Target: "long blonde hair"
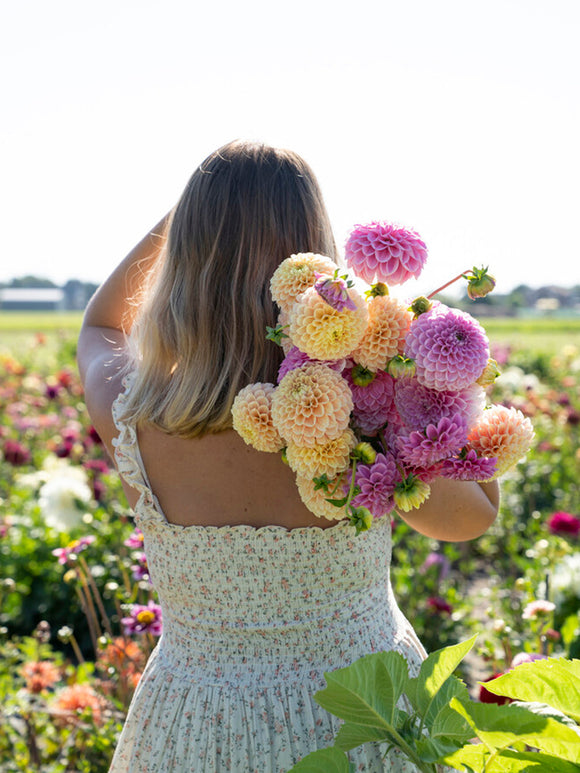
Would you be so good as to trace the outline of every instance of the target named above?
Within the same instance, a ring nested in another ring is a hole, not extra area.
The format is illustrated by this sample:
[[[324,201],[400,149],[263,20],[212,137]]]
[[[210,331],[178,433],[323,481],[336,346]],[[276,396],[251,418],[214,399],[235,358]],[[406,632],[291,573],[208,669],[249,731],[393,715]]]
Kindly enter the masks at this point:
[[[192,438],[231,427],[231,407],[236,393],[249,382],[274,382],[281,359],[281,348],[265,339],[266,326],[275,326],[277,313],[269,291],[269,280],[280,262],[296,252],[317,252],[336,259],[336,245],[318,184],[311,169],[297,154],[258,143],[235,141],[212,153],[193,174],[170,218],[166,243],[137,314],[131,336],[136,378],[126,403],[125,417],[137,423],[148,422],[171,434]]]

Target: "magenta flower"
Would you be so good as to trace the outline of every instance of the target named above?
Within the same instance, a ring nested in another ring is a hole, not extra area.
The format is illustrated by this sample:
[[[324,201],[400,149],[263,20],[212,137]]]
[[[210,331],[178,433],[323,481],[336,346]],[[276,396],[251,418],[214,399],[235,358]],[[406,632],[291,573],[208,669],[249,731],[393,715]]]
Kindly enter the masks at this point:
[[[68,562],[71,556],[79,554],[95,541],[96,537],[89,535],[73,541],[63,548],[59,548],[52,551],[52,554],[58,558],[58,563],[64,565]]]
[[[457,457],[445,459],[442,464],[440,475],[445,478],[457,480],[461,480],[488,481],[492,479],[496,471],[497,463],[497,459],[493,458],[479,457],[474,449],[470,449],[465,454],[461,454]]]
[[[355,484],[360,488],[360,492],[352,500],[352,506],[357,507],[365,507],[372,513],[373,517],[378,518],[394,509],[393,493],[400,476],[394,458],[390,453],[384,454],[378,453],[372,465],[358,465],[355,476]]]
[[[452,607],[446,600],[441,597],[437,596],[432,596],[427,599],[426,602],[427,607],[432,611],[437,613],[441,613],[452,614]]]
[[[577,537],[580,533],[580,518],[567,512],[561,511],[553,513],[548,520],[547,524],[550,532],[556,535]]]
[[[135,528],[128,538],[124,541],[124,545],[130,548],[137,549],[142,549],[144,542],[144,536],[142,532],[139,528]]]
[[[457,391],[466,388],[475,382],[486,367],[489,357],[489,346],[485,332],[479,323],[467,313],[447,307],[443,304],[434,304],[432,310],[421,315],[411,323],[405,346],[405,355],[414,359],[416,366],[416,377],[420,383],[431,389]]]
[[[155,636],[160,636],[162,632],[162,611],[160,606],[150,600],[147,606],[139,605],[135,604],[131,605],[129,615],[121,619],[125,635],[130,635],[136,633],[149,633]]]
[[[7,439],[3,445],[3,456],[6,462],[7,462],[14,466],[22,466],[29,463],[31,459],[30,451],[19,443],[18,441]]]
[[[343,376],[350,386],[353,397],[353,421],[363,434],[372,436],[388,422],[399,426],[400,420],[394,404],[394,379],[383,371],[378,371],[370,383],[365,386],[359,386],[354,383],[350,366],[343,371]]]
[[[397,380],[395,387],[395,404],[399,414],[407,428],[411,430],[421,430],[428,424],[436,424],[441,418],[461,414],[468,428],[473,425],[485,407],[485,392],[480,386],[473,384],[459,391],[439,390],[431,389],[421,384],[417,379],[408,377]]]
[[[450,418],[445,417],[435,424],[430,424],[422,431],[413,431],[409,434],[399,436],[398,443],[398,448],[401,459],[406,463],[414,467],[428,467],[457,452],[465,445],[467,438],[467,428],[463,419],[458,413]]]
[[[520,652],[513,657],[511,664],[511,668],[516,668],[516,667],[525,663],[532,663],[539,660],[547,659],[548,656],[543,654],[537,653]]]
[[[412,277],[418,278],[427,258],[427,248],[416,232],[384,222],[373,222],[368,224],[355,226],[345,245],[345,258],[348,266],[352,268],[355,274],[370,284],[376,281],[391,285],[400,285]]]
[[[149,580],[150,578],[146,554],[143,552],[138,552],[134,557],[137,562],[130,567],[133,575],[134,580],[138,581]]]
[[[343,278],[336,276],[328,276],[315,272],[317,280],[314,286],[316,290],[326,303],[338,311],[342,311],[345,309],[356,311],[357,307],[348,294],[348,286]]]
[[[445,579],[449,574],[451,568],[451,564],[445,555],[435,552],[430,552],[427,556],[420,568],[421,574],[425,574],[431,567],[436,567],[438,575],[438,579],[441,580]]]

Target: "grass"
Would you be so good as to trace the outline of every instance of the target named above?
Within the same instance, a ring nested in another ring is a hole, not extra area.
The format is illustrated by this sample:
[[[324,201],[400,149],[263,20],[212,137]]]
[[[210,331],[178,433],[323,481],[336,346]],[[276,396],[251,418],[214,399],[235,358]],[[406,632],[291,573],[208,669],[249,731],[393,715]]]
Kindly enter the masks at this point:
[[[502,317],[481,319],[491,342],[508,344],[514,348],[531,350],[537,352],[556,353],[568,346],[580,347],[580,318],[515,318]],[[0,312],[0,351],[12,350],[14,353],[27,344],[39,333],[50,339],[76,335],[80,328],[83,312]]]

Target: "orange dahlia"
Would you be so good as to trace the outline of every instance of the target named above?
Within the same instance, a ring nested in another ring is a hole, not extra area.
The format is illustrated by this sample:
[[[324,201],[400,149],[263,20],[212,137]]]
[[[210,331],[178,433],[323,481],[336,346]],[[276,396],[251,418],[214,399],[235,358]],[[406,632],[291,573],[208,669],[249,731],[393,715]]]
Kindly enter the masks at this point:
[[[270,286],[272,298],[282,310],[288,311],[301,293],[314,285],[317,279],[316,274],[333,274],[338,266],[328,257],[313,253],[301,253],[293,255],[282,262],[275,271],[271,279]]]
[[[94,689],[89,685],[85,683],[76,683],[61,690],[52,704],[52,709],[63,724],[75,724],[78,720],[78,715],[88,709],[91,711],[93,720],[97,725],[101,723],[102,717],[102,713],[105,703],[104,699],[96,693]]]
[[[233,427],[247,444],[251,445],[259,451],[274,452],[280,451],[284,444],[277,430],[272,423],[272,400],[275,389],[274,385],[267,383],[257,383],[248,385],[237,394],[232,407],[232,413]]]
[[[286,450],[286,455],[289,466],[300,476],[312,478],[326,474],[327,478],[332,478],[347,468],[349,464],[350,453],[358,442],[352,430],[347,428],[340,436],[323,444],[317,444],[313,446],[299,446],[293,443],[288,443]]]
[[[345,507],[337,507],[326,500],[332,497],[329,493],[322,488],[316,489],[314,483],[311,478],[297,475],[296,482],[299,494],[305,506],[316,516],[330,520],[341,520],[347,518],[349,515]],[[337,499],[345,495],[340,484],[334,496]],[[330,482],[329,488],[331,492],[337,481],[335,480]]]
[[[272,397],[272,422],[280,436],[290,443],[300,446],[311,447],[337,438],[346,430],[353,405],[351,391],[346,382],[337,372],[322,364],[308,364],[286,373]]]
[[[532,423],[522,412],[514,408],[508,408],[502,405],[493,405],[488,409],[484,410],[480,418],[471,430],[468,436],[468,446],[476,451],[480,456],[497,459],[497,465],[494,478],[501,476],[510,468],[516,464],[530,449],[534,435]]]
[[[32,662],[26,662],[23,667],[23,675],[26,681],[26,689],[33,693],[39,693],[46,689],[53,687],[56,682],[60,680],[60,671],[52,661],[36,661]]]
[[[292,308],[289,315],[289,333],[294,344],[311,358],[319,360],[337,360],[347,356],[358,346],[367,326],[368,318],[367,304],[362,296],[353,288],[348,288],[348,295],[355,305],[355,310],[345,308],[341,311],[329,305],[314,288],[308,288],[299,298]]]
[[[397,299],[387,295],[372,297],[368,304],[369,321],[365,332],[356,350],[352,353],[352,357],[356,363],[372,371],[385,369],[389,360],[398,354],[402,354],[404,350],[405,338],[413,317],[407,306]]]

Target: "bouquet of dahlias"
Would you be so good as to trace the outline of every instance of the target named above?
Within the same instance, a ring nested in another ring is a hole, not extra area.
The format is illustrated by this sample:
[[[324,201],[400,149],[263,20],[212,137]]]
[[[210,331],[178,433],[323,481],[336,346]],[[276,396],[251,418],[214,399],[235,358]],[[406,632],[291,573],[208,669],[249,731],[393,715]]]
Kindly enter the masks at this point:
[[[406,303],[390,295],[388,288],[419,276],[428,255],[425,245],[416,232],[379,221],[355,228],[346,243],[345,258],[357,284],[328,257],[310,253],[293,255],[281,263],[271,279],[271,295],[280,308],[279,326],[268,330],[268,337],[283,347],[285,356],[278,373],[278,385],[260,383],[247,386],[238,393],[232,409],[233,425],[245,442],[264,452],[281,452],[295,474],[301,499],[315,515],[330,519],[350,519],[359,531],[367,530],[375,520],[396,508],[406,512],[421,505],[430,496],[430,483],[437,477],[486,482],[504,473],[528,451],[534,434],[530,421],[519,411],[499,405],[486,406],[486,388],[500,372],[490,356],[488,338],[478,321],[466,313],[424,297]],[[469,297],[483,297],[496,283],[485,269],[474,269],[455,278],[467,278]]]

